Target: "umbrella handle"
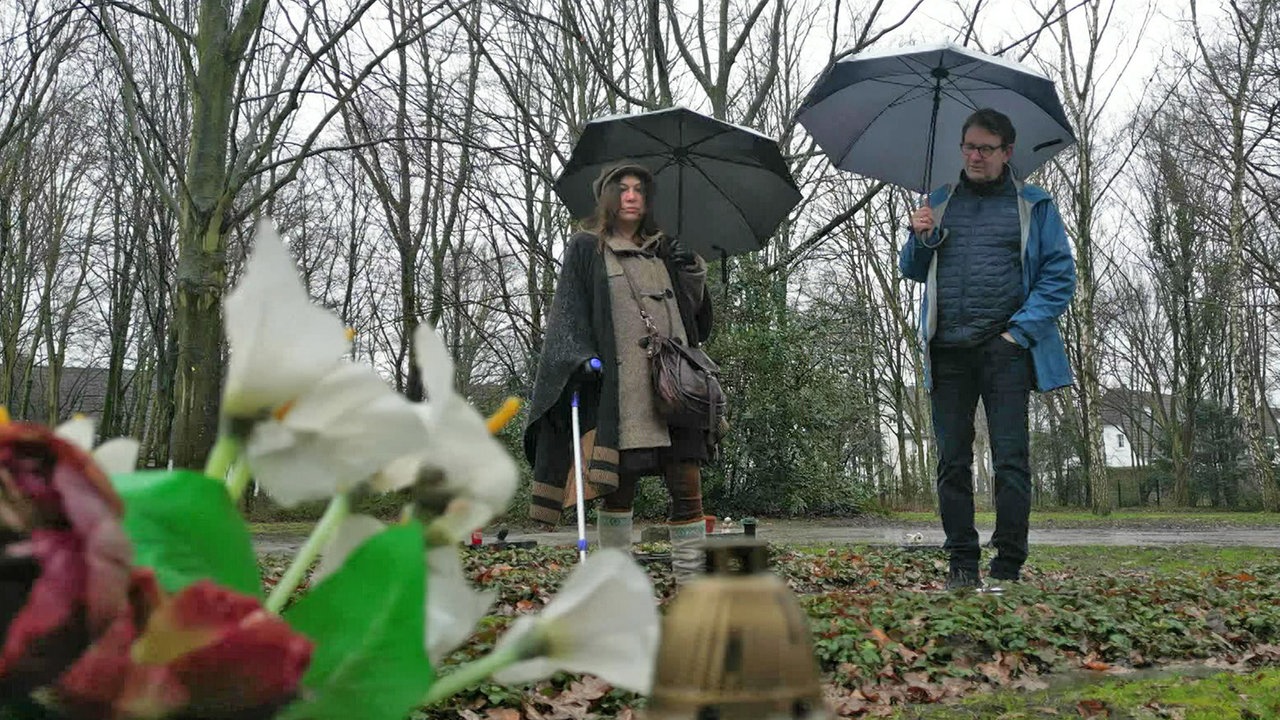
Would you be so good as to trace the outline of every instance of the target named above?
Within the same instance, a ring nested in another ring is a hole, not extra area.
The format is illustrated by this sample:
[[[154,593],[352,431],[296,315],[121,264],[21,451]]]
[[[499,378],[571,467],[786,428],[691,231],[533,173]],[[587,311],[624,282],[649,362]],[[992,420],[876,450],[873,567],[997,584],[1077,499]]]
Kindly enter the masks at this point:
[[[928,235],[920,238],[921,244],[925,247],[931,249],[938,248],[945,240],[948,235],[935,225]],[[920,202],[917,208],[922,207],[930,207],[928,193],[922,193]],[[931,243],[926,240],[936,235],[938,239],[936,243]]]

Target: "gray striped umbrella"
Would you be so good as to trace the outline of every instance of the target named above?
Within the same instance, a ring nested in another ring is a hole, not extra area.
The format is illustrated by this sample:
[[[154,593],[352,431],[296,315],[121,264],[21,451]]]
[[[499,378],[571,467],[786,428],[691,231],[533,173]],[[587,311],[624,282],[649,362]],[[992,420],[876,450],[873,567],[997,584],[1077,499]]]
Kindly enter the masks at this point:
[[[1017,132],[1011,166],[1017,176],[1024,178],[1076,141],[1051,78],[1015,62],[943,42],[888,51],[868,51],[834,63],[817,81],[795,115],[836,167],[926,194],[933,189],[934,176],[953,183],[964,165],[960,149],[962,123],[975,110],[989,106],[1009,116]]]

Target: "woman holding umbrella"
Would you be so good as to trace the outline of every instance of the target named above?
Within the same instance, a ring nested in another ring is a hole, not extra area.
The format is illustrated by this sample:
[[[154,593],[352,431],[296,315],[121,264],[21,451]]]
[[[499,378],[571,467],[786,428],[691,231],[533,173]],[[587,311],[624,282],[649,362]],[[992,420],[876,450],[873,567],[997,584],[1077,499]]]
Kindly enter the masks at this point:
[[[600,546],[626,548],[631,545],[633,504],[639,478],[661,474],[671,498],[669,521],[673,548],[672,563],[678,584],[694,578],[703,565],[700,547],[705,538],[699,466],[708,459],[719,433],[696,427],[672,426],[661,413],[651,379],[646,343],[652,331],[695,348],[707,339],[711,325],[710,297],[705,288],[706,265],[701,257],[658,228],[651,212],[656,191],[653,175],[644,165],[625,161],[606,167],[595,180],[596,211],[568,244],[550,312],[524,439],[525,451],[535,471],[530,516],[544,523],[558,524],[563,509],[574,502],[573,474],[570,398],[574,390],[580,391],[582,466],[588,497],[604,497],[597,516]],[[600,370],[592,372],[587,362],[599,357]]]

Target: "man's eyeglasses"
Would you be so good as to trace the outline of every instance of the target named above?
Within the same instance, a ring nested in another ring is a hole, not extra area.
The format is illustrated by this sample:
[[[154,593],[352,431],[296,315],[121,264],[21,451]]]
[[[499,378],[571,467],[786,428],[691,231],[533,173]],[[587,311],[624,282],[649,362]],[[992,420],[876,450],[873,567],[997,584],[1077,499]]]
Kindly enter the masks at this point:
[[[1005,147],[1005,145],[976,145],[965,143],[960,146],[962,151],[962,155],[967,156],[975,152],[979,154],[981,158],[985,159],[990,157],[995,151]]]

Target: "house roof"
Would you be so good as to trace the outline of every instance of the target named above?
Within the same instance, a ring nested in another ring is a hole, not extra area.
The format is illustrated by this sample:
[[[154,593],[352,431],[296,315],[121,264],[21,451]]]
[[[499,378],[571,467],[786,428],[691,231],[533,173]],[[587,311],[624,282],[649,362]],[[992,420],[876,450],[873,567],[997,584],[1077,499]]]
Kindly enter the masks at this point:
[[[61,422],[78,413],[100,418],[105,408],[109,370],[104,367],[89,367],[67,366],[62,369],[54,415],[50,419],[47,395],[50,378],[48,366],[36,365],[31,368],[29,398],[21,377],[15,379],[14,398],[8,409],[15,418],[45,422]],[[133,393],[132,382],[133,370],[125,370],[123,380],[129,398]],[[4,368],[0,368],[0,373],[6,372]]]

